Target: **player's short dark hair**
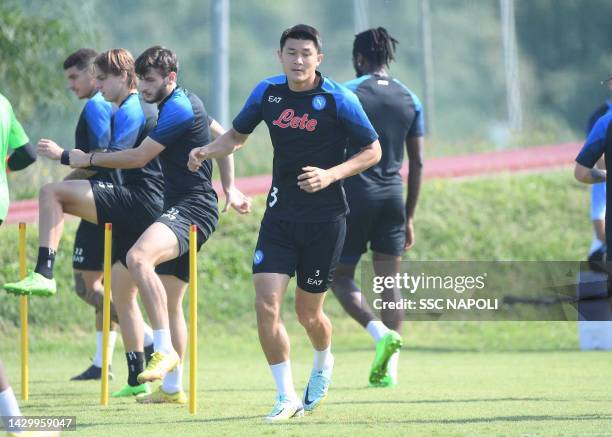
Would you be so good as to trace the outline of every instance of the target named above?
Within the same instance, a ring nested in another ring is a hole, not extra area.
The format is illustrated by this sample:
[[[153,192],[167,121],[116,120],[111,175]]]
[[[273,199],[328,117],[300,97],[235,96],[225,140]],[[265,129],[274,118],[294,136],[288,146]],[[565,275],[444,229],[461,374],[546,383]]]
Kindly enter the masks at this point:
[[[356,35],[353,46],[353,56],[355,58],[359,54],[364,57],[370,66],[374,68],[379,68],[384,66],[388,67],[390,62],[394,60],[395,48],[398,43],[398,41],[389,35],[388,31],[383,27],[369,29]]]
[[[178,68],[179,66],[176,54],[170,50],[162,46],[154,46],[147,49],[141,54],[138,57],[135,62],[135,67],[137,75],[141,77],[145,75],[150,69],[156,69],[162,76],[166,77],[171,72],[178,73]]]
[[[81,48],[71,54],[64,60],[63,65],[63,69],[66,70],[74,66],[76,66],[80,70],[84,70],[91,67],[98,53],[94,49],[88,48]]]
[[[121,48],[117,49],[111,49],[104,52],[97,56],[94,63],[96,69],[101,71],[105,74],[111,74],[118,76],[125,72],[127,73],[128,86],[131,90],[136,87],[138,82],[135,71],[134,64],[134,60],[132,55],[128,50]]]
[[[282,34],[280,40],[280,48],[282,52],[285,43],[288,38],[300,40],[309,40],[313,42],[318,53],[322,51],[322,44],[321,40],[320,35],[317,29],[311,26],[304,24],[299,24],[285,30]]]

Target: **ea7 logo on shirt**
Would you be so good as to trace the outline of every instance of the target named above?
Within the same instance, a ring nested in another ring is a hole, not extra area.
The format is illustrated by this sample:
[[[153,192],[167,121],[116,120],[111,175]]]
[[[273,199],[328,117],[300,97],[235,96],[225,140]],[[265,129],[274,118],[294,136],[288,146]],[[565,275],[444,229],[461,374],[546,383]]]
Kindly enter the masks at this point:
[[[179,210],[173,207],[172,207],[161,216],[169,219],[170,220],[175,220],[179,214]]]
[[[300,117],[295,115],[295,111],[292,109],[285,109],[276,120],[273,121],[272,124],[281,128],[290,128],[304,130],[311,132],[315,130],[317,123],[317,119],[309,119],[309,114],[307,113]]]
[[[278,97],[270,95],[268,98],[268,101],[272,103],[280,103],[282,99],[281,97]]]

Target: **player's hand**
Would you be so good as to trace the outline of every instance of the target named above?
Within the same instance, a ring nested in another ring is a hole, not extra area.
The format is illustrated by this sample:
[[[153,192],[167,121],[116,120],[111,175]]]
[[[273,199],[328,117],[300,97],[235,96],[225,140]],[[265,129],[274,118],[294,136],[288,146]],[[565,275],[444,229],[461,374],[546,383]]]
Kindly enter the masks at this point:
[[[37,144],[37,154],[48,158],[54,160],[60,160],[63,151],[64,150],[53,141],[49,139],[43,139],[45,138],[39,140]]]
[[[204,151],[204,147],[199,147],[191,150],[189,156],[188,167],[190,171],[195,172],[200,168],[201,164],[206,158]]]
[[[69,156],[70,166],[73,168],[86,168],[90,166],[89,155],[78,149],[74,149],[69,152]]]
[[[240,214],[248,214],[251,210],[251,199],[236,188],[233,187],[226,191],[225,192],[226,200],[225,205],[222,212],[224,213],[227,212],[230,206]]]
[[[331,183],[335,182],[335,179],[331,173],[327,170],[315,167],[308,166],[301,169],[305,172],[298,176],[298,184],[299,188],[307,192],[312,193],[319,191],[329,186]]]
[[[406,236],[405,242],[404,251],[407,251],[411,249],[415,242],[414,229],[413,223],[412,219],[407,219],[406,222],[405,226]]]

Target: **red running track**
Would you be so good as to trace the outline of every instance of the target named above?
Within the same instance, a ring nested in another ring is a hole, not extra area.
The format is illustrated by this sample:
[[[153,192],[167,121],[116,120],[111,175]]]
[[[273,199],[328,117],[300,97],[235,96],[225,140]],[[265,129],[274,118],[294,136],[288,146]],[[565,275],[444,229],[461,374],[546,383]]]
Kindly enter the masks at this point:
[[[573,163],[581,145],[576,143],[557,144],[476,154],[434,158],[425,161],[424,174],[426,179],[452,178],[481,175],[495,173],[542,169],[569,165]],[[38,200],[23,200],[14,202],[10,206],[6,222],[6,224],[23,222],[30,223],[37,221],[38,217]],[[246,194],[252,196],[268,193],[271,183],[271,175],[261,175],[236,179],[236,184],[239,189]],[[215,181],[214,186],[217,192],[221,194],[221,184]],[[407,172],[407,167],[405,164],[401,172],[405,176]]]

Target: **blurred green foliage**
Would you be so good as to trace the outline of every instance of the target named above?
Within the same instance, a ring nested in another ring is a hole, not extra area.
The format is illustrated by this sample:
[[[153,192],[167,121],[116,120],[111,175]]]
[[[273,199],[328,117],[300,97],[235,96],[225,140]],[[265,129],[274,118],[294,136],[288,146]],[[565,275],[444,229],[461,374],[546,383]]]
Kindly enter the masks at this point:
[[[608,91],[599,84],[612,66],[612,53],[608,50],[612,32],[607,20],[612,14],[612,2],[605,0],[515,0],[520,76],[525,129],[521,134],[508,133],[499,0],[430,0],[434,68],[433,77],[436,133],[427,140],[427,156],[460,154],[504,148],[582,140],[584,125],[591,111],[608,97]],[[217,88],[211,81],[211,0],[176,0],[170,4],[157,0],[87,0],[83,2],[19,0],[5,0],[0,5],[0,90],[11,99],[32,140],[49,136],[65,147],[72,147],[74,127],[82,104],[64,86],[61,64],[68,52],[83,46],[92,46],[98,50],[124,46],[136,56],[150,45],[162,44],[176,51],[180,61],[179,83],[201,96],[206,105]],[[230,117],[238,112],[252,89],[261,78],[281,73],[276,54],[280,33],[289,26],[302,22],[314,25],[322,34],[325,57],[320,70],[341,83],[354,77],[351,58],[354,29],[352,0],[324,1],[230,0]],[[369,26],[385,26],[400,42],[391,72],[422,98],[423,84],[421,76],[422,54],[419,29],[419,1],[369,0]],[[236,157],[238,176],[270,172],[272,151],[266,128],[262,124]],[[11,177],[12,198],[32,197],[42,183],[62,177],[62,170],[42,159],[32,168]]]

